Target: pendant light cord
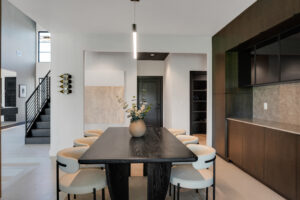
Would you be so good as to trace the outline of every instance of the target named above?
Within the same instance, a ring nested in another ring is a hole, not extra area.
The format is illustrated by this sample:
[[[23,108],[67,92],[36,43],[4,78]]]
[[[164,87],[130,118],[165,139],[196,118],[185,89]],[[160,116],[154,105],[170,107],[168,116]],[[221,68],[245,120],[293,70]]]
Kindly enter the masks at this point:
[[[134,8],[133,6],[134,12],[134,19],[133,20],[135,25],[136,17],[136,2],[134,2]]]

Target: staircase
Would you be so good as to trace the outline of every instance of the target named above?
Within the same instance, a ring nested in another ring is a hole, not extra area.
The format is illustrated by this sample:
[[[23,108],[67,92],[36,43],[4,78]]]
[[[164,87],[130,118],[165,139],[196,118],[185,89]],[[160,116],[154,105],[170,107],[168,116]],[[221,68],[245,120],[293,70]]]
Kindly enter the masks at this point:
[[[49,71],[26,102],[26,122],[25,129],[26,131],[25,144],[50,144],[50,110],[51,106],[50,99],[50,71]]]

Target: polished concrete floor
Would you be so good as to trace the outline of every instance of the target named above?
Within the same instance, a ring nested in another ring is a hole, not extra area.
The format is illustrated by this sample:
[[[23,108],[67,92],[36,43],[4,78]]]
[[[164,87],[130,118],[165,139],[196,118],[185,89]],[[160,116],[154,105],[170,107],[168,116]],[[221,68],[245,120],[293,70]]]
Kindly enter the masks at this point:
[[[2,168],[3,200],[55,200],[55,159],[48,156],[49,150],[49,145],[24,145],[24,126],[18,126],[18,127],[2,130],[2,149],[3,163]],[[216,200],[281,200],[283,198],[230,163],[218,158],[217,161],[217,179]],[[135,200],[142,200],[146,199],[146,179],[140,176],[142,173],[142,165],[132,165],[132,171],[134,176],[130,180],[130,199]],[[195,191],[184,189],[181,193],[181,200],[206,199],[202,190],[198,195]],[[77,196],[78,200],[89,200],[93,197],[90,194]],[[64,199],[66,195],[61,192],[60,199]],[[110,199],[106,189],[106,200]],[[101,199],[99,192],[97,199]],[[171,200],[167,195],[166,199]]]

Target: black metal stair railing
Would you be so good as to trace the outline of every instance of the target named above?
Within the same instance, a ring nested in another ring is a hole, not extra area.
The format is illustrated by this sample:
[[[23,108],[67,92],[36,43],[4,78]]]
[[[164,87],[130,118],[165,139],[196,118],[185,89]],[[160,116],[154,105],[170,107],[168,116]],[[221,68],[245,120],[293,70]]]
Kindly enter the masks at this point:
[[[25,122],[26,136],[27,136],[32,126],[44,107],[46,105],[50,98],[50,70],[45,77],[44,77],[25,103]]]

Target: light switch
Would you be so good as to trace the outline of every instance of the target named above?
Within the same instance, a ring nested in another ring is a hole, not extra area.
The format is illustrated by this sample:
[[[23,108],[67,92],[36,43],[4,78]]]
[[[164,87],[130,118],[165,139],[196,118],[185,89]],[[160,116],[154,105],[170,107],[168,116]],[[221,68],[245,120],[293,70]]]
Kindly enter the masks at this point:
[[[264,110],[268,110],[268,103],[266,101],[264,104]]]
[[[16,54],[19,58],[20,57],[22,56],[22,51],[18,50],[17,49]]]

